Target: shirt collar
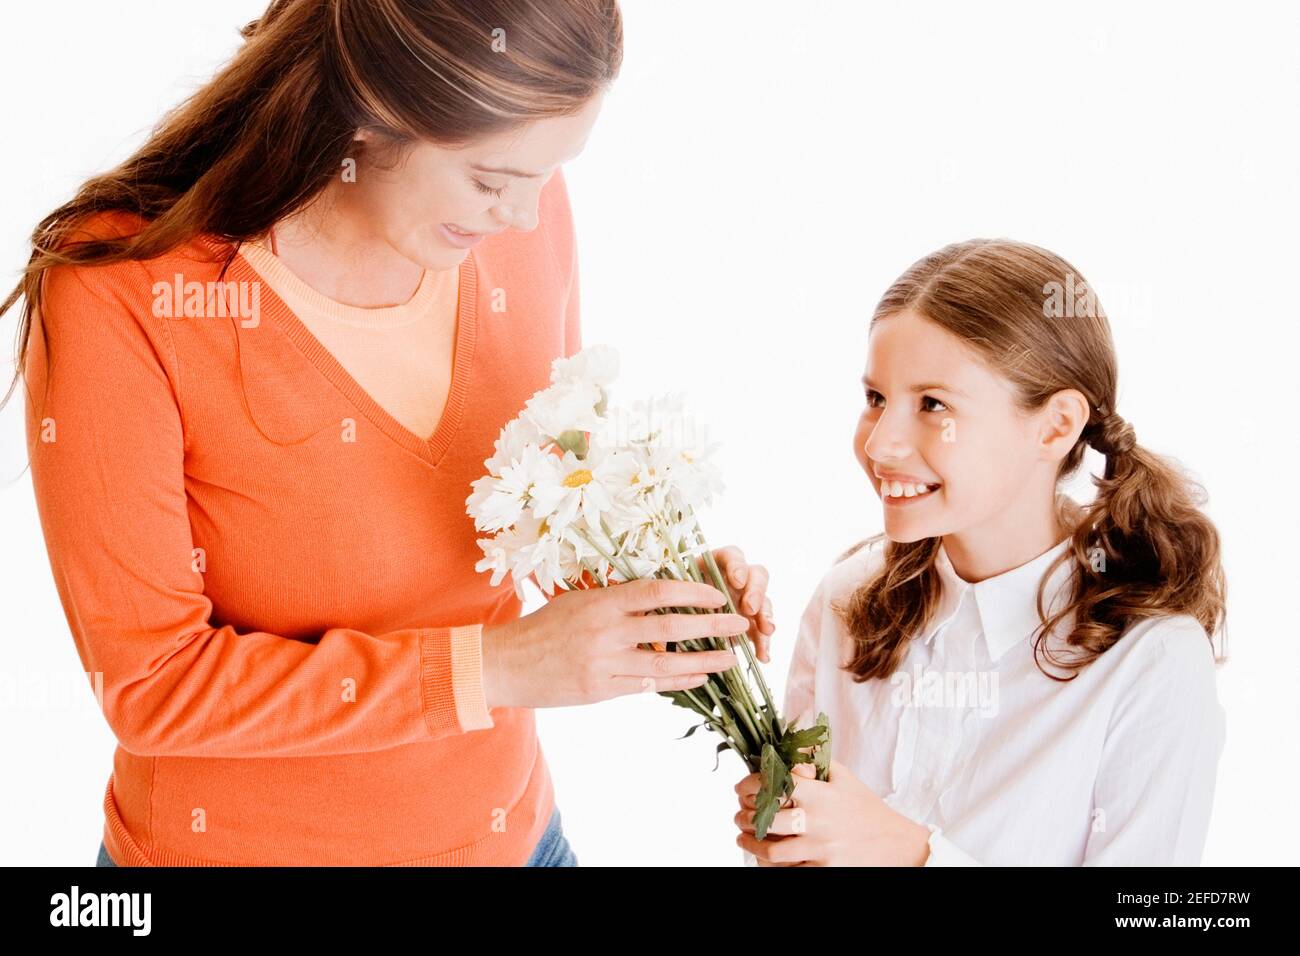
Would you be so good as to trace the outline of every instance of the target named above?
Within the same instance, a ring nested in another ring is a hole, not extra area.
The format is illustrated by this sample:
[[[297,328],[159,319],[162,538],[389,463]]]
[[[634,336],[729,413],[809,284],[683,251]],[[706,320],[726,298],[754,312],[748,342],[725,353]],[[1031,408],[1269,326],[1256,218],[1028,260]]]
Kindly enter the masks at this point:
[[[989,656],[995,662],[1013,646],[1034,634],[1040,623],[1036,602],[1039,583],[1057,556],[1069,548],[1070,538],[1066,537],[1046,552],[1023,565],[976,583],[967,582],[957,574],[941,541],[935,561],[943,591],[939,607],[922,641],[931,644],[936,634],[953,618],[968,590],[974,599]],[[1050,615],[1064,588],[1069,583],[1076,561],[1066,560],[1056,568],[1044,592],[1044,609]]]

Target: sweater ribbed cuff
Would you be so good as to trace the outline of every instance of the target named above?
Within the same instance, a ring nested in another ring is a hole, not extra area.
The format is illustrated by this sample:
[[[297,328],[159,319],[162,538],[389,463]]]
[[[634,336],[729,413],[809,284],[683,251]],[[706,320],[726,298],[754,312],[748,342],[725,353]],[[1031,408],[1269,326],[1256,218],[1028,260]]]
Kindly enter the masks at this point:
[[[422,705],[426,722],[433,734],[442,735],[455,728],[465,731],[493,728],[494,724],[486,704],[482,680],[481,623],[463,626],[427,629],[421,637],[421,683]]]

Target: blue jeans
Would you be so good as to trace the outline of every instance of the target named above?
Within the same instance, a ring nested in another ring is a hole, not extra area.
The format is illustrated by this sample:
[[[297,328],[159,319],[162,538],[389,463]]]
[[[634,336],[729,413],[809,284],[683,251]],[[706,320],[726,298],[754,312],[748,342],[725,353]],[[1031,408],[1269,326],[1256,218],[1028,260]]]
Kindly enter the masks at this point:
[[[556,806],[547,827],[532,853],[525,866],[534,867],[577,867],[578,863],[576,856],[562,831],[560,812]],[[116,865],[101,842],[96,863],[100,867],[111,867]]]

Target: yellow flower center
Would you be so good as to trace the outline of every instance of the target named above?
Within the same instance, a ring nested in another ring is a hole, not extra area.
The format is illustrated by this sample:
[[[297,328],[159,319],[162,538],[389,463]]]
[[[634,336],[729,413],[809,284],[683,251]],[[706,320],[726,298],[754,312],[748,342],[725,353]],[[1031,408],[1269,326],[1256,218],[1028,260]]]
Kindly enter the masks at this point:
[[[568,488],[577,488],[589,483],[593,480],[592,471],[585,469],[580,469],[568,475],[563,481],[563,485]]]

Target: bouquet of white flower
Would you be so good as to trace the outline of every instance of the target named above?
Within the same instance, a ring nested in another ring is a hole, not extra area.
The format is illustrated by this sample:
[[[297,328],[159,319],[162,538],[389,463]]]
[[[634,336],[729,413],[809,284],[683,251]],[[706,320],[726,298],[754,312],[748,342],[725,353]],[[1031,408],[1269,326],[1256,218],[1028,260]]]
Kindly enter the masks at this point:
[[[696,509],[709,505],[723,486],[704,433],[685,412],[680,397],[634,403],[630,409],[610,408],[606,389],[618,374],[618,355],[611,347],[595,346],[552,363],[551,386],[533,395],[519,416],[502,428],[493,456],[484,462],[489,473],[473,482],[466,509],[479,531],[491,534],[477,541],[484,553],[475,570],[491,572],[494,587],[509,573],[522,600],[523,582],[532,575],[548,596],[560,589],[605,587],[636,579],[659,577],[710,583],[728,597],[726,610],[735,614],[734,604],[697,520]],[[795,788],[790,771],[796,763],[814,763],[818,779],[828,779],[830,728],[824,713],[812,727],[798,730],[782,722],[747,640],[711,638],[648,646],[665,653],[741,648],[761,704],[739,665],[710,675],[701,687],[659,693],[704,718],[682,737],[705,725],[723,737],[716,750],[733,749],[752,772],[760,772],[764,783],[757,799],[756,836],[763,839],[775,813]],[[662,613],[705,613],[695,608],[675,608]]]

